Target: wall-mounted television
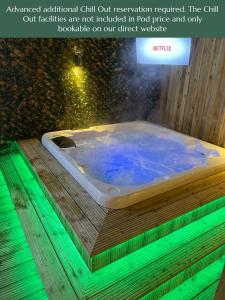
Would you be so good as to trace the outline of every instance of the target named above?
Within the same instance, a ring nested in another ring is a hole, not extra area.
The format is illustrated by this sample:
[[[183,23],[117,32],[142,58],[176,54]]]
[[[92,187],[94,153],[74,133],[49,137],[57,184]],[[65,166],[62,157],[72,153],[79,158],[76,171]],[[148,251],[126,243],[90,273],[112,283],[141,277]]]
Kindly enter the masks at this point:
[[[152,64],[157,65],[155,64],[166,65],[189,65],[190,56],[191,50],[192,38],[136,38],[136,45],[137,63],[142,64]]]

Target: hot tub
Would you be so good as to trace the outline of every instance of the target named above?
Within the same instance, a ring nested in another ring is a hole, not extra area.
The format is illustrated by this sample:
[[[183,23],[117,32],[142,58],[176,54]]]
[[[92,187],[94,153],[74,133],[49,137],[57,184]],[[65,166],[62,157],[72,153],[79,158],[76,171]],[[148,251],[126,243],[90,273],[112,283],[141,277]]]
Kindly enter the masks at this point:
[[[117,209],[126,207],[146,199],[149,199],[154,196],[218,172],[225,169],[225,149],[219,147],[157,125],[148,122],[140,121],[92,127],[84,130],[69,130],[46,133],[42,138],[42,142],[45,147],[100,205],[108,208]],[[70,145],[66,148],[59,147],[52,139],[60,136],[67,137],[75,142],[76,145]]]

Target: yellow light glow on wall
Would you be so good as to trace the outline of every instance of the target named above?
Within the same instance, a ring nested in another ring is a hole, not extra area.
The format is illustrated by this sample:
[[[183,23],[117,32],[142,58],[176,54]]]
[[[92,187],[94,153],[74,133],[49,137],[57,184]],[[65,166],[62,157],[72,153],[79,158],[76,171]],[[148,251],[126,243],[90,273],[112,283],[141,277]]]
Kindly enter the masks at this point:
[[[86,75],[85,72],[82,67],[78,66],[73,66],[71,69],[71,76],[74,76],[74,80],[77,87],[80,91],[84,92],[85,83],[86,79]]]
[[[65,89],[66,91],[70,91],[71,95],[73,94],[73,99],[71,98],[72,102],[73,101],[70,105],[71,107],[74,106],[74,110],[76,114],[76,117],[80,119],[87,119],[88,117],[87,112],[88,114],[89,95],[88,86],[87,81],[88,83],[88,75],[86,70],[81,66],[76,66],[73,64],[69,66],[68,67],[66,71],[65,70],[63,81],[64,81]]]
[[[75,128],[77,125],[81,128],[87,127],[95,124],[97,105],[96,95],[93,91],[97,91],[97,87],[95,82],[87,69],[83,66],[78,66],[71,60],[65,66],[64,72],[62,78],[64,90],[64,93],[66,101],[63,107],[64,112],[61,119],[58,123],[65,128]]]

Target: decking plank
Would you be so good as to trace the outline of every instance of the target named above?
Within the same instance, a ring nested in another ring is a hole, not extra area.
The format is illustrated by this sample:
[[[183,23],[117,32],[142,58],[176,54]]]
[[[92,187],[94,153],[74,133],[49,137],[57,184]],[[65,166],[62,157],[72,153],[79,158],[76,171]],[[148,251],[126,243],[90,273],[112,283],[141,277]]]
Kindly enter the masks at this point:
[[[111,216],[107,216],[105,222],[106,226],[99,236],[92,254],[96,254],[107,248],[113,247],[115,245],[132,238],[147,230],[155,228],[189,212],[213,201],[213,200],[225,195],[225,183],[222,183],[217,186],[217,190],[206,190],[201,192],[201,197],[195,195],[185,198],[181,201],[175,202],[169,205],[161,206],[158,208],[150,207],[152,208],[146,208],[143,213],[140,211],[130,212],[125,218],[117,216],[119,221],[116,226],[116,215],[114,216],[114,220],[115,221],[111,222]],[[196,219],[191,219],[190,222],[194,221]]]
[[[23,263],[33,259],[31,252],[27,244],[27,247],[24,248],[10,253],[0,257],[0,272],[4,270],[8,269],[19,264],[23,264]]]
[[[209,286],[200,293],[198,294],[200,295],[195,296],[195,298],[191,300],[215,300],[215,298],[216,290],[218,286],[219,280],[215,282]]]
[[[16,252],[14,251],[19,251],[27,247],[27,242],[25,238],[23,236],[22,238],[15,241],[6,243],[0,250],[0,258],[5,256],[6,255],[12,255]]]
[[[0,201],[0,208],[6,204],[11,204],[14,210],[15,214],[9,213],[5,214],[4,222],[0,222],[0,293],[0,298],[6,300],[17,299],[21,299],[27,295],[31,294],[30,290],[26,288],[30,281],[30,277],[32,281],[34,276],[37,280],[32,282],[33,288],[39,290],[44,288],[39,275],[30,250],[27,243],[24,232],[19,221],[12,199],[2,172],[0,169],[0,182],[2,190],[4,190],[4,202]],[[18,288],[18,283],[23,282],[24,288]]]
[[[7,245],[7,243],[11,243],[20,239],[24,238],[25,241],[25,239],[23,229],[22,229],[20,224],[15,227],[6,229],[1,231],[1,235],[0,239],[1,239],[0,249],[4,248],[5,245]]]
[[[18,280],[18,281],[12,284],[6,286],[0,290],[1,299],[6,300],[16,300],[25,298],[44,288],[40,286],[40,277],[37,273],[32,276],[29,277],[22,280]],[[53,299],[56,300],[57,298]]]
[[[225,298],[225,268],[224,268],[221,278],[219,279],[219,283],[218,288],[216,292],[215,300],[221,300]]]
[[[39,271],[46,290],[48,293],[49,299],[55,299],[59,297],[63,299],[76,299],[76,294],[68,279],[51,243],[50,242],[45,230],[35,209],[32,204],[30,199],[19,176],[14,167],[9,155],[0,158],[0,166],[7,181],[8,186],[17,209],[20,221],[23,227]],[[11,291],[6,290],[5,293],[9,293]],[[18,290],[23,288],[19,285]],[[19,154],[11,154],[15,156]]]
[[[0,224],[6,222],[8,222],[14,220],[18,218],[17,214],[15,210],[13,210],[8,212],[2,213],[0,213]]]
[[[42,143],[35,141],[31,141],[30,144],[36,152],[46,163],[53,173],[62,184],[69,193],[76,198],[76,202],[79,206],[87,215],[93,224],[97,227],[104,221],[105,214],[109,210],[101,206],[95,201],[93,201],[93,198],[87,193],[83,187],[79,185],[69,173],[65,170],[61,164],[55,162],[52,155],[40,144]],[[93,218],[93,211],[94,213],[94,221]]]
[[[47,206],[40,202],[38,206],[44,216],[43,221],[54,246],[57,251],[61,261],[63,263],[65,271],[70,279],[72,283],[76,287],[79,297],[86,297],[93,296],[97,293],[101,292],[104,288],[107,289],[112,285],[122,283],[126,277],[133,275],[132,279],[136,278],[135,272],[139,272],[146,263],[146,258],[149,258],[150,248],[145,254],[146,257],[142,256],[142,261],[138,260],[139,254],[134,252],[133,266],[130,261],[122,267],[119,261],[114,264],[115,268],[109,269],[105,268],[95,273],[91,274],[87,268],[72,242],[63,228],[57,219],[56,215],[51,217],[47,213]],[[161,241],[155,244],[155,254],[158,258],[163,257],[168,250],[169,246],[172,252],[177,247],[184,247],[179,242],[177,231],[168,239],[163,240],[160,246]],[[203,221],[202,226],[199,225],[198,231],[195,235],[208,231],[211,225],[206,225],[206,219],[213,224],[216,218],[216,222],[224,222],[221,217],[217,216],[218,212],[217,212],[214,218],[207,216]],[[186,242],[191,240],[195,237],[192,229],[193,224],[184,231],[183,230],[183,235],[187,237]],[[199,241],[199,245],[204,239],[206,240],[212,234],[208,233],[208,236],[202,237]],[[159,256],[158,249],[164,249],[165,252]],[[52,231],[62,232],[61,234],[53,235]],[[221,216],[225,214],[221,210]],[[168,241],[167,248],[165,242],[167,240]],[[125,257],[125,261],[130,259]],[[97,294],[96,299],[100,296]],[[153,252],[150,258],[152,259]],[[142,276],[145,277],[146,273]],[[140,279],[139,283],[143,278]],[[155,266],[157,266],[156,262]]]
[[[3,271],[1,271],[0,278],[1,278],[0,283],[0,290],[5,287],[12,284],[29,277],[34,275],[37,274],[37,269],[34,263],[32,257],[31,259],[21,264],[19,264]]]
[[[25,153],[31,160],[40,177],[53,197],[54,198],[53,205],[53,209],[57,205],[56,212],[60,210],[68,224],[72,227],[75,233],[79,238],[82,243],[86,248],[89,253],[91,253],[93,247],[98,234],[97,230],[90,221],[73,199],[58,180],[53,174],[46,164],[38,155],[29,144],[23,146],[23,150],[26,151]],[[59,213],[60,220],[62,218]]]
[[[141,202],[126,209],[116,210],[110,210],[110,217],[105,227],[113,227],[117,219],[120,218],[124,222],[129,218],[134,218],[135,216],[142,217],[153,211],[157,211],[164,207],[170,206],[170,205],[174,207],[179,204],[179,202],[184,203],[184,209],[186,205],[186,202],[190,202],[192,198],[200,200],[203,205],[206,191],[210,189],[212,191],[220,190],[215,196],[220,195],[217,197],[225,195],[222,191],[225,181],[225,171],[223,171],[211,176],[202,179],[195,182],[191,184],[186,185],[177,189],[172,190],[159,196],[153,198],[152,201],[153,205],[149,205],[147,201]],[[210,199],[208,200],[210,201],[217,198]],[[199,205],[199,202],[196,203]]]
[[[142,271],[137,272],[136,274],[123,279],[122,281],[107,289],[101,291],[98,295],[99,299],[103,300],[105,299],[109,299],[110,295],[112,295],[116,298],[123,299],[127,299],[132,295],[134,299],[138,299],[156,287],[158,282],[162,283],[174,276],[186,268],[216,249],[217,249],[218,245],[222,246],[225,242],[224,231],[225,233],[225,223],[214,230],[184,246],[174,253],[167,255],[160,260],[152,269],[151,265],[145,267]],[[171,270],[171,264],[173,267]],[[152,275],[149,277],[150,273]]]
[[[16,228],[20,226],[20,224],[18,218],[14,218],[14,219],[7,220],[3,222],[0,222],[0,231],[3,232],[7,230]]]
[[[23,298],[23,300],[47,300],[48,298],[44,289],[40,290],[34,293]]]
[[[160,299],[160,300],[164,300],[179,299],[186,300],[195,299],[195,297],[199,297],[199,296],[203,290],[217,282],[221,274],[224,264],[224,260],[221,259],[214,262],[199,272],[189,279],[185,281],[182,285],[177,287],[173,290],[172,290]],[[144,297],[143,300],[151,299],[152,298]],[[206,299],[208,300],[208,298],[204,298]]]
[[[108,209],[105,216],[104,215],[97,216],[97,210],[90,207],[98,207],[93,199],[89,197],[88,200],[92,202],[91,206],[84,207],[85,205],[80,190],[84,190],[57,161],[41,144],[37,139],[31,139],[18,142],[20,146],[34,167],[57,203],[57,198],[52,190],[51,186],[42,174],[43,168],[38,167],[37,160],[47,167],[64,189],[65,193],[69,193],[78,206],[82,208],[83,213],[94,225],[99,233],[92,238],[92,243],[95,242],[92,252],[88,251],[92,257],[106,250],[132,238],[150,229],[158,226],[166,222],[212,201],[217,198],[225,195],[225,170],[218,170],[218,173],[185,185],[179,188],[173,189],[168,192],[141,202],[132,206],[122,209],[116,210]],[[64,214],[66,220],[69,222],[70,214]],[[76,225],[76,233],[80,238],[79,230]]]
[[[39,187],[30,177],[24,178],[26,175],[25,169],[21,168],[23,175],[19,176],[14,167],[19,171],[18,167],[15,162],[15,157],[19,154],[11,154],[12,162],[15,164],[3,172],[8,175],[10,189],[14,196],[18,211],[26,211],[31,202],[34,211],[46,232],[49,242],[54,249],[66,275],[65,275],[76,290],[80,299],[137,299],[146,293],[152,288],[174,276],[186,268],[196,263],[205,256],[215,251],[220,251],[219,247],[225,248],[223,245],[225,241],[225,227],[224,212],[225,208],[221,208],[202,219],[195,231],[191,229],[195,225],[194,223],[182,228],[182,242],[179,238],[179,230],[157,242],[133,253],[130,257],[124,257],[122,266],[120,261],[115,262],[113,266],[106,267],[92,274],[90,273],[64,228]],[[172,271],[168,269],[174,261],[174,257],[178,258]],[[38,295],[42,290],[34,288],[33,293]],[[21,280],[16,287],[18,291],[23,289],[24,287],[20,285]],[[148,274],[156,276],[157,280],[153,278],[149,279]],[[33,192],[28,187],[33,184]],[[18,294],[13,295],[12,299],[16,299]],[[28,294],[28,299],[32,299],[32,295]],[[21,200],[21,196],[28,198]],[[42,251],[38,247],[36,251]],[[16,283],[9,286],[16,286]],[[59,299],[52,296],[52,299]],[[13,182],[12,177],[16,177]]]

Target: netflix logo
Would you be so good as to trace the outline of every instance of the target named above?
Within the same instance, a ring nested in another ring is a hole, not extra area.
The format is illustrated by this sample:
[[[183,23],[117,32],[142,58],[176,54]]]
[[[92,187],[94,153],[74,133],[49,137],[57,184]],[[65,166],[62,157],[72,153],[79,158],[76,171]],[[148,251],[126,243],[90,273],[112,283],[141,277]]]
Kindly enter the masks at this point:
[[[164,46],[163,45],[159,46],[153,46],[153,51],[157,52],[161,52],[159,51],[164,52],[171,52],[172,51],[172,47],[168,45]]]

